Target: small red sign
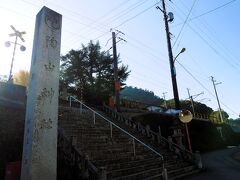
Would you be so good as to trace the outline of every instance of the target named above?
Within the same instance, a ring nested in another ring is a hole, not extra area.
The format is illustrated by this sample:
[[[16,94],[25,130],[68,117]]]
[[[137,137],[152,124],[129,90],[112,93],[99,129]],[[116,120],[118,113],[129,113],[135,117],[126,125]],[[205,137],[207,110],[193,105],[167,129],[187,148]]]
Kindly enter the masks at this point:
[[[6,168],[5,176],[5,180],[20,180],[21,172],[21,162],[19,161],[15,162],[11,162],[7,163]]]

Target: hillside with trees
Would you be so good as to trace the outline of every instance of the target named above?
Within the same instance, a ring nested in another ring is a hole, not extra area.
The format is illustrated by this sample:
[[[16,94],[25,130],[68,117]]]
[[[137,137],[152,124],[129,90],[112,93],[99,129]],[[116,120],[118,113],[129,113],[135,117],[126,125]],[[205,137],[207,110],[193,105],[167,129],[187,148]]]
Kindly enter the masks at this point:
[[[120,95],[122,99],[125,99],[133,101],[137,101],[143,103],[147,105],[153,105],[160,106],[160,103],[161,105],[163,101],[164,100],[154,94],[154,92],[147,90],[146,90],[139,88],[130,86],[126,86],[120,93]]]

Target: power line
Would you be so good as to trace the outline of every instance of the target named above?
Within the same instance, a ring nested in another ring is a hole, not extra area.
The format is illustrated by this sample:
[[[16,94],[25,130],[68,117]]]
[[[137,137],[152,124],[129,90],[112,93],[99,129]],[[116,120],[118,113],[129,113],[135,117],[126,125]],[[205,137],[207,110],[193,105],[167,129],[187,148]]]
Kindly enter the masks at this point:
[[[184,28],[189,17],[193,9],[193,8],[195,5],[197,1],[198,0],[194,0],[193,4],[192,5],[186,18],[180,30],[174,43],[173,44],[172,49],[174,47],[180,35],[183,30],[183,28]]]
[[[200,39],[202,39],[204,43],[210,47],[210,49],[212,49],[215,54],[222,58],[226,63],[227,61],[227,65],[228,64],[233,68],[239,72],[240,72],[240,70],[234,65],[226,58],[215,48],[198,32],[192,27],[188,24],[188,25],[192,31],[200,37]]]
[[[187,24],[190,29],[201,39],[204,43],[210,47],[210,49],[212,49],[214,53],[223,59],[226,63],[230,65],[230,67],[231,67],[239,72],[240,72],[238,68],[233,64],[232,63],[230,60],[222,55],[222,52],[220,52],[208,41],[210,40],[208,40],[201,35],[203,34],[207,35],[206,34],[199,26],[198,29],[199,30],[202,32],[201,34],[196,30],[189,24]],[[179,8],[175,3],[174,6],[175,6],[180,10],[182,11],[181,8]],[[185,14],[185,13],[182,12],[182,14],[186,15]],[[212,39],[209,37],[208,35],[208,39]],[[214,43],[215,45],[217,44],[215,43]]]
[[[215,98],[215,95],[207,88],[191,73],[185,66],[178,61],[177,60],[175,61],[179,63],[178,64],[192,77],[199,85],[200,83],[200,86],[206,90],[209,94]],[[221,103],[223,106],[224,104],[224,108],[225,107],[236,115],[238,115],[238,113],[237,113],[230,108],[222,102]]]
[[[206,35],[208,40],[215,44],[217,46],[221,48],[222,49],[221,52],[221,54],[224,50],[226,55],[226,53],[229,54],[225,57],[223,57],[227,62],[229,58],[229,56],[233,57],[233,55],[232,55],[233,53],[229,53],[229,50],[227,51],[228,48],[221,43],[220,42],[219,37],[216,37],[215,34],[217,33],[211,33],[212,36],[215,36],[215,40],[211,37],[205,32],[202,30],[202,26],[199,27],[198,25],[197,29],[201,31],[202,33]],[[236,0],[223,4],[225,5],[219,6],[222,7],[229,4],[230,3],[234,2]],[[209,33],[210,31],[209,32],[209,27],[207,27],[207,25],[202,23],[205,27],[207,31],[208,30]],[[233,58],[232,59],[232,60],[239,59],[239,57],[235,57]],[[236,66],[230,62],[229,63],[231,66]],[[185,8],[187,6],[183,3],[181,4],[184,4]],[[223,45],[222,46],[222,47],[218,45],[219,44]],[[180,8],[175,5],[179,10]],[[205,20],[204,23],[206,23]],[[217,40],[218,44],[216,42]],[[238,64],[238,62],[235,63]],[[190,24],[189,26],[191,27]],[[233,67],[235,68],[237,67]]]
[[[190,19],[188,20],[191,21],[198,18],[213,12],[222,8],[238,0],[233,0],[231,1],[230,1],[224,4],[213,9],[201,14]]]
[[[144,10],[132,17],[124,21],[119,25],[113,28],[114,29],[119,28],[117,27],[121,26],[127,22],[135,18],[141,14],[145,12],[157,4],[156,2],[155,4],[148,8]],[[93,39],[94,40],[96,40],[104,36],[110,32],[108,31],[107,31],[102,34]],[[128,11],[129,12],[133,10],[137,7],[138,7],[138,5]],[[117,19],[118,19],[123,15],[120,14]],[[140,4],[140,5],[146,2],[145,0],[144,2]]]
[[[107,22],[111,22],[109,23],[113,22],[121,17],[122,17],[127,14],[134,10],[135,9],[148,1],[149,0],[144,0],[144,1],[139,3],[139,2],[135,4],[133,4],[133,7],[131,6],[118,14],[118,15],[111,17],[113,19]]]
[[[144,13],[150,9],[158,4],[160,2],[156,3],[152,5],[144,10],[135,15],[130,18],[127,19],[121,23],[117,26],[114,28],[117,28],[130,21],[131,20]]]
[[[115,20],[120,18],[124,15],[122,14],[126,14],[132,11],[138,7],[139,3],[140,2],[136,3],[135,3],[130,6],[126,9],[125,9],[118,14],[115,15],[111,17],[107,18],[108,19],[104,21],[107,21],[107,23],[115,21],[113,20],[111,21],[112,18],[116,17]],[[95,40],[99,38],[104,36],[107,32],[105,32],[105,33],[101,35],[96,38],[95,39]],[[101,25],[108,28],[108,29],[111,27],[104,24],[101,23]],[[141,5],[146,2],[146,0],[142,3],[141,1],[140,4]],[[104,17],[100,18],[103,19],[104,19]],[[90,26],[91,28],[92,23]],[[96,20],[95,22],[97,22]]]

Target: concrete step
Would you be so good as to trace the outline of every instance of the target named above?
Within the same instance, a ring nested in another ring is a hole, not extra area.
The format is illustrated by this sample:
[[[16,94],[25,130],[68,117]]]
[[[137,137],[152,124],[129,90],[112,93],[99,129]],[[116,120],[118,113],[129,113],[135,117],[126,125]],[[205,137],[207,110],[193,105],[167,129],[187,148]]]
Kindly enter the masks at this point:
[[[187,173],[192,171],[196,169],[197,168],[193,165],[188,165],[190,164],[186,165],[183,167],[173,169],[169,170],[168,171],[168,177],[170,178],[174,178],[179,176],[179,175]]]
[[[120,152],[117,154],[112,153],[104,154],[92,154],[92,152],[89,152],[88,154],[91,158],[92,159],[97,161],[98,160],[122,160],[120,159],[130,158],[134,156],[133,152]]]
[[[78,108],[69,109],[71,108],[60,108],[59,124],[65,131],[68,137],[74,136],[74,143],[77,148],[78,149],[85,154],[89,155],[89,160],[98,167],[106,167],[108,173],[111,173],[113,179],[134,179],[138,180],[145,179],[161,179],[162,166],[159,160],[159,157],[136,142],[136,157],[134,157],[133,152],[132,138],[130,138],[124,133],[113,127],[113,138],[110,137],[110,127],[109,123],[102,119],[97,115],[95,116],[96,124],[93,124],[93,113],[85,110],[83,114],[81,114]],[[169,176],[171,178],[175,178],[188,173],[193,172],[194,168],[191,164],[179,160],[175,154],[166,150],[163,146],[157,144],[153,144],[152,139],[132,128],[128,126],[122,121],[113,120],[113,122],[128,132],[147,144],[151,144],[150,146],[158,149],[161,154],[164,155],[165,162],[165,166],[168,170]]]
[[[105,149],[101,150],[103,149],[96,150],[98,149],[92,150],[84,150],[84,151],[89,153],[93,157],[96,159],[98,157],[102,157],[100,158],[105,157],[109,158],[111,157],[115,158],[115,156],[122,156],[120,155],[126,156],[127,154],[133,156],[133,152],[134,153],[132,148],[124,149],[117,148],[115,149]],[[145,155],[149,153],[145,150],[136,150],[136,154],[139,155]]]
[[[126,176],[130,174],[142,173],[142,172],[150,170],[150,169],[161,168],[161,166],[160,162],[154,161],[146,163],[136,165],[135,163],[134,165],[130,167],[126,167],[119,169],[110,171],[109,173],[110,173],[112,177]]]
[[[102,142],[104,146],[104,143],[108,143],[109,145],[114,144],[119,144],[132,145],[132,140],[130,139],[117,139],[115,138],[111,139],[110,136],[101,135],[97,136],[87,136],[79,134],[78,135],[77,142],[83,145],[92,145],[97,144],[95,145],[101,146]],[[137,144],[136,146],[141,146]]]
[[[92,161],[95,164],[99,164],[109,166],[107,165],[121,163],[132,161],[135,160],[142,160],[152,158],[157,156],[151,154],[143,155],[139,155],[137,154],[134,158],[133,154],[132,156],[122,156],[124,157],[117,156],[113,159],[109,158],[103,159],[96,159]]]
[[[176,175],[173,177],[169,177],[169,180],[183,179],[184,178],[188,176],[190,176],[194,174],[200,173],[202,171],[199,169],[193,169],[193,170],[186,172]]]
[[[107,164],[107,170],[109,171],[123,168],[123,167],[127,168],[130,167],[134,167],[136,165],[140,165],[149,163],[157,161],[157,158],[155,157],[150,157],[152,158],[144,159],[135,159],[133,160],[120,163],[117,163]],[[97,166],[103,166],[103,164],[97,164]]]
[[[115,180],[124,180],[122,179],[129,180],[135,180],[146,179],[146,178],[151,176],[154,175],[161,174],[162,172],[162,168],[158,167],[156,168],[152,168],[134,173],[126,175],[118,176],[117,177],[113,176],[112,179]]]

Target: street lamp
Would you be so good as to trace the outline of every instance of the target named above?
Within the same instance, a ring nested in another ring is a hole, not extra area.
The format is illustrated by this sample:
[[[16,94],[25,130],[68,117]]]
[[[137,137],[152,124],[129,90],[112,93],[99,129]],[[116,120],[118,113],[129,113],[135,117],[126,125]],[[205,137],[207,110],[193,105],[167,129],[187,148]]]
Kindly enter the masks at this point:
[[[176,80],[176,75],[175,62],[178,56],[182,53],[186,51],[186,48],[182,48],[182,49],[173,60],[173,74],[175,77]],[[177,83],[177,82],[176,81],[176,83]],[[177,91],[178,91],[178,90],[177,89]],[[178,100],[179,102],[179,99]]]
[[[5,46],[8,47],[12,46],[11,45],[11,43],[15,45],[14,46],[12,58],[10,71],[9,75],[8,82],[12,82],[12,72],[14,57],[15,57],[16,47],[18,45],[20,46],[20,50],[23,51],[27,50],[26,49],[26,47],[18,43],[17,42],[19,37],[24,43],[25,41],[22,36],[24,34],[26,34],[26,32],[22,31],[24,32],[21,32],[17,30],[11,25],[10,27],[13,29],[14,33],[9,34],[10,37],[15,36],[15,42],[13,42],[9,41],[5,42]]]
[[[182,53],[186,51],[186,48],[182,48],[182,50],[178,53],[176,57],[174,58],[173,62],[174,64],[178,56]]]

